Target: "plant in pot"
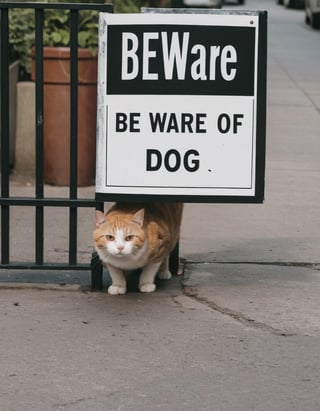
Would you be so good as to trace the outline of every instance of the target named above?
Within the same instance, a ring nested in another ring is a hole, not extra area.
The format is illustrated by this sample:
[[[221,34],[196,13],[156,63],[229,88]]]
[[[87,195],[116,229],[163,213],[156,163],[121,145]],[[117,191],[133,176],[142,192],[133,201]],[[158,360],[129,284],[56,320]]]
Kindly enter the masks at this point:
[[[44,54],[44,179],[46,183],[57,185],[69,185],[69,170],[70,124],[70,50],[69,46],[70,34],[70,10],[58,9],[46,9],[43,32]],[[78,54],[78,186],[92,185],[94,179],[95,161],[95,149],[97,68],[98,12],[89,10],[79,11]],[[33,48],[32,80],[35,80],[34,59],[36,50]]]
[[[10,11],[9,26],[9,56],[8,54],[9,62],[9,161],[10,167],[13,167],[15,162],[15,143],[16,121],[16,87],[19,77],[19,70],[21,66],[21,60],[24,59],[25,55],[23,51],[24,45],[23,45],[25,29],[29,24],[25,19],[25,14],[29,13],[24,10],[21,14],[15,10]]]
[[[70,57],[69,47],[70,32],[69,28],[70,14],[69,10],[51,9],[49,3],[45,13],[43,32],[44,56],[44,166],[44,178],[46,183],[60,185],[69,185],[70,97]],[[98,12],[91,10],[81,10],[79,14],[79,26],[78,41],[79,45],[78,80],[79,84],[78,95],[78,185],[91,185],[94,179],[95,159],[96,98],[97,57],[96,56],[98,40]],[[20,61],[20,80],[26,80],[30,78],[35,79],[34,64],[31,64],[31,49],[34,44],[35,28],[34,9],[12,8],[9,12],[9,39],[12,57],[18,57]],[[85,3],[105,3],[101,0],[86,0]],[[48,0],[55,3],[60,1],[54,0]]]
[[[44,176],[46,183],[58,185],[69,185],[69,178],[70,88],[69,83],[70,63],[69,59],[70,21],[70,14],[68,10],[51,9],[49,4],[45,14],[45,19],[43,31],[44,55],[44,144],[45,165]],[[79,12],[79,31],[78,35],[79,49],[78,79],[79,83],[78,94],[78,116],[79,120],[78,129],[78,185],[88,185],[92,183],[94,178],[95,160],[96,97],[96,89],[98,33],[98,11],[83,10]],[[32,71],[32,79],[35,80],[34,60],[31,66],[31,49],[34,44],[35,23],[34,18],[34,9],[12,8],[10,12],[10,44],[13,48],[13,53],[20,59],[20,80],[28,80]],[[138,12],[141,5],[149,5],[142,0],[116,0],[115,9],[119,12]],[[105,3],[105,0],[85,0],[84,3]],[[69,2],[62,0],[49,0],[48,3]],[[33,58],[35,52],[33,48]]]

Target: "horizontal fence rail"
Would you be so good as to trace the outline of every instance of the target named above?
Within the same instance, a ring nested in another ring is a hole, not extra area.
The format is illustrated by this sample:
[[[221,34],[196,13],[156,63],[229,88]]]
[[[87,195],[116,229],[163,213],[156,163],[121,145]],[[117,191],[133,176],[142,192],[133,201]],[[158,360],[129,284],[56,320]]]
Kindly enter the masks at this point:
[[[84,10],[93,10],[107,12],[112,12],[112,5],[92,3],[83,4],[59,3],[43,3],[21,2],[8,3],[0,2],[0,49],[1,61],[0,65],[1,87],[0,99],[1,103],[0,119],[1,131],[1,196],[0,200],[1,212],[1,269],[36,269],[65,270],[92,270],[92,289],[101,289],[102,284],[101,265],[95,254],[91,261],[86,264],[77,263],[78,208],[94,208],[103,211],[104,204],[94,199],[78,198],[78,155],[78,57],[78,47],[79,11]],[[44,197],[44,98],[43,29],[46,9],[61,9],[70,11],[70,153],[70,171],[69,194],[68,198],[56,198]],[[35,173],[35,193],[33,197],[24,197],[10,196],[9,127],[9,22],[10,9],[33,9],[35,18],[35,71],[36,75],[35,88],[35,156],[36,160]],[[68,262],[61,263],[44,262],[44,214],[45,207],[63,207],[69,209],[69,239]],[[10,208],[20,206],[35,207],[35,250],[33,262],[15,261],[10,261]]]

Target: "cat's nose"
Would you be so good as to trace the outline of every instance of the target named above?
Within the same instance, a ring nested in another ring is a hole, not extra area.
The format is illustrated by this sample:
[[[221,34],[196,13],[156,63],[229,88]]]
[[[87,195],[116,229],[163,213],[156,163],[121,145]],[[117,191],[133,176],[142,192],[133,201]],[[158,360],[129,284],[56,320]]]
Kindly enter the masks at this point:
[[[124,246],[122,245],[118,245],[117,248],[119,251],[120,253],[124,248]]]

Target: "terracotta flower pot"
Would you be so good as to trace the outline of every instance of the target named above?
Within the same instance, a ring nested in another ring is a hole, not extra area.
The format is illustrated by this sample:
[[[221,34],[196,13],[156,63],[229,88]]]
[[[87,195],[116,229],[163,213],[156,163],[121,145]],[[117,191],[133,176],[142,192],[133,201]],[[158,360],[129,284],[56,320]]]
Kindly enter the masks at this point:
[[[61,185],[69,185],[70,165],[70,49],[63,47],[44,47],[44,179],[46,184]],[[93,56],[88,49],[78,49],[78,176],[78,186],[85,186],[93,184],[95,169],[96,123],[97,77],[97,58]],[[32,79],[35,80],[35,50],[32,49]]]

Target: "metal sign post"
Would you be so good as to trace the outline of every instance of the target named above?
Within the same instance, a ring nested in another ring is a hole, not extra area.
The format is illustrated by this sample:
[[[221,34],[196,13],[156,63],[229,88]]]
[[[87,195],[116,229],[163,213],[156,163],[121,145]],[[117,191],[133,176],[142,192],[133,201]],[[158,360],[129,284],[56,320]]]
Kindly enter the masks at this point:
[[[264,194],[266,90],[266,12],[237,12],[216,10],[209,13],[190,13],[100,14],[99,76],[98,80],[98,110],[96,196],[98,200],[115,201],[158,200],[192,202],[262,202]]]

